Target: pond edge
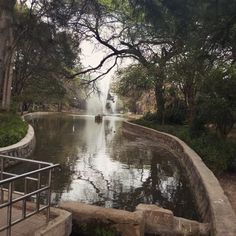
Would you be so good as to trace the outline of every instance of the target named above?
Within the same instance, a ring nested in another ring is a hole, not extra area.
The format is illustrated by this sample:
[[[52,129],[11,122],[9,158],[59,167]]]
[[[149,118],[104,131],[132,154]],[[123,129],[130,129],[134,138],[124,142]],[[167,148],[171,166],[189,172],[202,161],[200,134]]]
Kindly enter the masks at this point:
[[[219,182],[213,173],[204,163],[198,154],[192,149],[184,142],[178,138],[172,135],[149,128],[140,125],[134,124],[128,121],[123,121],[123,128],[128,131],[140,136],[156,141],[168,149],[174,152],[181,164],[186,171],[187,176],[190,182],[191,188],[194,194],[199,212],[202,218],[203,222],[207,222],[210,223],[211,233],[212,236],[220,236],[224,235],[231,236],[236,236],[236,216],[234,211],[228,199],[225,195],[223,190],[221,187]]]
[[[36,142],[35,133],[33,128],[29,123],[28,126],[28,130],[26,136],[18,142],[9,146],[0,148],[0,154],[9,155],[9,156],[25,158],[29,157],[32,153],[35,147]],[[13,165],[17,163],[9,163],[11,162],[5,164],[8,166]]]

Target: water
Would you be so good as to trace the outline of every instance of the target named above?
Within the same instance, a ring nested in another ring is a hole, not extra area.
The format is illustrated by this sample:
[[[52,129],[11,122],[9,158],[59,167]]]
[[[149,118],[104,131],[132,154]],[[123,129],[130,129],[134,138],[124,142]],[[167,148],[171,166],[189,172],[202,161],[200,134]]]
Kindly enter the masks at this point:
[[[133,136],[122,129],[122,122],[119,118],[111,117],[103,117],[103,121],[99,124],[94,122],[94,117],[90,116],[77,116],[57,115],[40,115],[28,119],[35,129],[37,143],[35,151],[31,158],[61,164],[61,169],[54,173],[52,201],[55,205],[64,200],[70,200],[133,211],[139,203],[148,203],[155,204],[173,211],[175,215],[191,219],[198,219],[195,204],[183,171],[175,157],[171,153],[154,143],[144,139]]]
[[[114,114],[116,111],[116,101],[117,99],[115,95],[111,93],[110,88],[111,80],[109,77],[103,79],[102,82],[100,81],[97,82],[97,93],[95,92],[94,91],[88,99],[87,98],[87,103],[86,110],[88,115],[109,114]]]

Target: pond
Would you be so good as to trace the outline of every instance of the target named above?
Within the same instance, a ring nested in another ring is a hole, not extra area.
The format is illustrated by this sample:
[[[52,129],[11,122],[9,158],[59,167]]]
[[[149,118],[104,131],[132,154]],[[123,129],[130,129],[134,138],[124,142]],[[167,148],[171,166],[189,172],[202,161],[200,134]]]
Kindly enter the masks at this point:
[[[54,114],[40,115],[27,116],[27,120],[31,123],[35,130],[36,138],[36,148],[31,158],[61,164],[61,169],[54,172],[52,200],[55,206],[61,201],[70,200],[112,208],[124,209],[132,212],[139,203],[155,204],[173,211],[175,215],[191,219],[198,219],[195,203],[184,171],[179,164],[175,156],[168,151],[152,141],[137,137],[125,131],[122,127],[122,118],[105,116],[99,124],[95,122],[94,116],[84,116]]]

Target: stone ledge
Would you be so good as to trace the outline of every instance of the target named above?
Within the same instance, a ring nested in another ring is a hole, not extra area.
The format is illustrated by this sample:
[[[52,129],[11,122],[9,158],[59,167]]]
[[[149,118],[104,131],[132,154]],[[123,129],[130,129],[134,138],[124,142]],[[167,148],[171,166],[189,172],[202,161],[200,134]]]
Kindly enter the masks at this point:
[[[51,213],[54,217],[54,219],[50,220],[46,225],[42,227],[34,233],[34,236],[68,236],[71,234],[72,228],[72,214],[69,212],[61,209],[55,208],[51,208]]]
[[[143,213],[145,225],[145,233],[155,234],[162,235],[175,235],[183,236],[181,235],[188,236],[208,236],[209,234],[209,224],[205,223],[200,223],[196,221],[185,219],[180,217],[176,217],[174,216],[172,211],[158,207],[157,205],[152,205],[140,204],[136,207],[136,211],[142,211]]]
[[[87,232],[95,229],[102,225],[104,227],[108,230],[115,229],[115,232],[113,231],[112,235],[127,236],[142,236],[146,233],[153,235],[168,236],[172,235],[175,236],[209,236],[209,224],[190,220],[174,216],[172,211],[164,209],[154,205],[139,204],[136,208],[136,212],[128,212],[128,211],[102,207],[80,203],[78,202],[68,201],[60,204],[60,207],[72,213],[72,217],[74,224],[74,228],[79,231],[73,232],[79,234],[85,232],[80,232],[80,229],[85,230],[88,235],[94,235],[94,232]]]
[[[35,147],[36,142],[34,130],[32,126],[30,125],[29,124],[27,133],[25,137],[17,143],[9,146],[0,148],[0,154],[8,155],[9,156],[25,158],[29,157],[32,153]],[[9,162],[5,162],[5,167],[11,166],[16,164],[18,162],[12,161],[7,161]]]
[[[107,226],[106,227],[115,231],[115,235],[128,236],[144,236],[144,229],[143,212],[131,212],[109,208],[100,207],[81,203],[77,202],[70,201],[68,202],[64,202],[60,204],[60,208],[61,208],[72,213],[72,217],[75,224],[80,227],[85,227],[89,229],[93,228],[99,225]]]
[[[124,132],[129,132],[134,135],[138,135],[152,140],[158,142],[169,150],[171,150],[179,160],[181,164],[185,169],[191,185],[193,192],[194,193],[199,211],[204,222],[209,222],[211,225],[211,236],[221,236],[225,235],[230,236],[236,236],[236,216],[230,204],[228,199],[225,195],[218,181],[212,172],[207,167],[197,153],[191,149],[188,145],[178,138],[172,135],[138,125],[125,121],[123,124]]]

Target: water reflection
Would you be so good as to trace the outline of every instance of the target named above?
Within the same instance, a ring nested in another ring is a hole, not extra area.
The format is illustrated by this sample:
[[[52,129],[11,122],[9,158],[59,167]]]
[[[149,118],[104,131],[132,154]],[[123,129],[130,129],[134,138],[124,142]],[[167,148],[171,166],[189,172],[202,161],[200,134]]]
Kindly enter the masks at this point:
[[[105,117],[101,123],[96,123],[93,117],[86,116],[46,115],[35,117],[31,119],[27,117],[35,128],[37,143],[36,149],[32,158],[56,163],[60,163],[62,169],[56,172],[53,183],[54,187],[53,199],[54,205],[63,200],[72,200],[109,207],[124,209],[132,211],[138,203],[148,203],[157,204],[163,207],[173,210],[176,215],[188,218],[197,219],[193,199],[183,173],[175,157],[168,151],[147,140],[136,137],[122,130],[122,120],[112,117]]]

